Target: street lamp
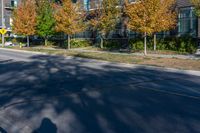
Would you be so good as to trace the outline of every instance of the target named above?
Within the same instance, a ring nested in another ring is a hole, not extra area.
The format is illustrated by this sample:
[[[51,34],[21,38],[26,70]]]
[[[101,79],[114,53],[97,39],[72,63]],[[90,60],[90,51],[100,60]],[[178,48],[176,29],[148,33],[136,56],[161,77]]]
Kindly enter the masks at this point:
[[[2,29],[6,28],[5,27],[4,14],[4,0],[1,0],[2,10],[2,16],[1,14],[2,20]],[[2,34],[2,47],[4,47],[4,42],[5,44],[4,39],[4,34]]]

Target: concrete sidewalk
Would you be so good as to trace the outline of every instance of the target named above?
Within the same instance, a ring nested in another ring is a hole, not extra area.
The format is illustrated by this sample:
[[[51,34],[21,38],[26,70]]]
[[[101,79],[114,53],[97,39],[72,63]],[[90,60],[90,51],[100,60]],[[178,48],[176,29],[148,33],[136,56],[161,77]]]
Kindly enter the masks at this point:
[[[178,55],[174,55],[158,54],[149,54],[146,56],[151,57],[166,58],[172,58],[185,59],[189,59],[198,60],[200,59],[200,55],[190,54],[192,55],[183,55],[179,54],[181,55],[176,54]],[[112,54],[125,55],[131,55],[140,56],[144,56],[144,54],[142,53],[127,53],[117,52],[103,51],[89,50],[85,49],[81,49],[77,48],[79,49],[70,49],[73,51],[84,52],[99,53],[108,53]]]
[[[199,60],[200,60],[200,55],[198,54],[187,54],[189,55],[177,54],[170,55],[164,54],[148,54],[147,57],[151,57],[164,58],[171,58],[184,59]],[[144,56],[144,54],[142,53],[128,53],[124,52],[110,51],[101,51],[93,50],[89,50],[86,48],[72,48],[74,49],[70,49],[70,51],[85,52],[90,53],[107,53],[111,54],[124,55],[129,55],[140,56]],[[42,47],[31,47],[34,49],[42,49],[51,50],[66,51],[66,49],[56,48],[50,48],[46,47],[48,48]],[[36,52],[21,50],[22,51],[28,53],[26,52],[38,54],[42,54],[42,52]],[[15,49],[0,48],[0,49],[13,50]]]

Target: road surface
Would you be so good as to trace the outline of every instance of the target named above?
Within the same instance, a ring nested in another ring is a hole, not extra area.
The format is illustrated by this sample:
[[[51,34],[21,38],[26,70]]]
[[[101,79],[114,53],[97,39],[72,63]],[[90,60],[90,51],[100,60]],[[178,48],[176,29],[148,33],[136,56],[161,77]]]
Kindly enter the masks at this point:
[[[91,60],[70,57],[66,58],[59,56],[54,56],[21,52],[8,51],[0,49],[0,132],[5,133],[200,133],[200,75],[194,73],[195,75],[186,74],[179,72],[149,67],[130,65],[125,65],[113,63]]]

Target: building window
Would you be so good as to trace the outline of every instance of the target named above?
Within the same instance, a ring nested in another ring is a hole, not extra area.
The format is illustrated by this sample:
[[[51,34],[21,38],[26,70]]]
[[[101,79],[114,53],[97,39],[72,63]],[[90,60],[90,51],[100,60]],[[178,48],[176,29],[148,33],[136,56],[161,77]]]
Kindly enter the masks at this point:
[[[16,0],[11,0],[11,7],[17,7],[18,1]]]
[[[179,35],[190,35],[195,37],[197,34],[197,18],[194,13],[194,8],[192,7],[188,7],[186,8],[180,8],[179,13],[179,18],[178,29]]]
[[[88,0],[84,0],[84,9],[89,10],[90,8],[90,1]]]

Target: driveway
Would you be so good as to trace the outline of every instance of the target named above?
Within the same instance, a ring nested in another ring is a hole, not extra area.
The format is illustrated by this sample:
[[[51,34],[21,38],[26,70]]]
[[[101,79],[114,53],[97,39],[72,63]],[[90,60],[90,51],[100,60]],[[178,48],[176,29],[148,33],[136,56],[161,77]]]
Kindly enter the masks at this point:
[[[54,56],[21,52],[8,51],[0,49],[0,132],[5,133],[200,133],[200,76],[199,72],[188,74],[186,72],[166,70],[161,68],[157,68],[133,65],[126,65],[85,59],[69,57],[67,58],[60,56]]]

